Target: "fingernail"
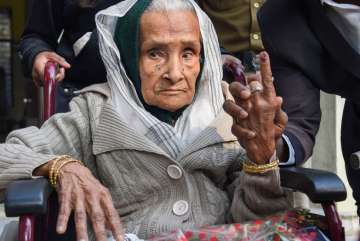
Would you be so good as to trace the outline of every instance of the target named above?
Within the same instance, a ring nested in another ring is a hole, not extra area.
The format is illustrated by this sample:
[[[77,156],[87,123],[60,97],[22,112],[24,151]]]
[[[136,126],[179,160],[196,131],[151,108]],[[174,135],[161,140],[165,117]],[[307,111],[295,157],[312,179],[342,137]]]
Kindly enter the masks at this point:
[[[118,235],[116,239],[118,241],[123,241],[124,236],[122,235]]]
[[[64,226],[59,225],[58,227],[57,225],[57,231],[60,232],[64,232]]]

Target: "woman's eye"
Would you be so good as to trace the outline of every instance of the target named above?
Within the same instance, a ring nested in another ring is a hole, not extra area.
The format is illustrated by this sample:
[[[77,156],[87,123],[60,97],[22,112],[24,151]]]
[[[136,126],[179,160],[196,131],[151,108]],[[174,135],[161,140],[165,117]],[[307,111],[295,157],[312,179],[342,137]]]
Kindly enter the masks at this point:
[[[189,49],[187,52],[186,50],[183,54],[183,58],[187,59],[191,59],[194,55],[195,54],[191,51]]]
[[[150,58],[156,59],[157,58],[161,57],[162,55],[161,51],[157,50],[153,50],[149,51],[149,54]]]

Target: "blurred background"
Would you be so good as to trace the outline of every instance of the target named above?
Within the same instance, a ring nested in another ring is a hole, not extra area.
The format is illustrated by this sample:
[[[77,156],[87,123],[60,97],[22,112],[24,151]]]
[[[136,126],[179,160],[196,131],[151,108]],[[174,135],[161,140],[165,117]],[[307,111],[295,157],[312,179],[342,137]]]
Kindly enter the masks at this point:
[[[19,58],[16,51],[24,25],[26,21],[26,15],[28,7],[32,1],[30,0],[0,0],[0,140],[2,143],[10,130],[30,125],[38,125],[38,94],[37,90],[30,80],[23,77]]]

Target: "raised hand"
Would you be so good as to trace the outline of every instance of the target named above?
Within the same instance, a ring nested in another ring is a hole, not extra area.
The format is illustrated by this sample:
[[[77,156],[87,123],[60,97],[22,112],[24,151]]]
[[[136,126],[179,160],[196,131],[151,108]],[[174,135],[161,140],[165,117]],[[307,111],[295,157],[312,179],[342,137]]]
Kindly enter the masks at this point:
[[[236,103],[228,100],[224,104],[224,110],[234,118],[234,123],[232,127],[233,134],[237,136],[242,146],[246,149],[249,159],[259,164],[263,164],[269,161],[275,150],[276,142],[283,132],[287,121],[287,116],[281,109],[282,100],[281,97],[277,97],[274,89],[269,57],[264,51],[260,55],[260,73],[248,77],[247,80],[250,86],[245,86],[235,82],[230,85],[229,90],[234,97]]]
[[[38,87],[43,85],[44,77],[44,70],[45,66],[48,61],[52,61],[56,63],[60,66],[59,71],[56,76],[56,80],[58,81],[62,81],[64,79],[65,75],[65,69],[67,69],[71,67],[70,65],[65,59],[54,52],[50,52],[46,51],[45,52],[41,52],[38,54],[36,56],[33,63],[32,73],[32,77],[35,84]]]

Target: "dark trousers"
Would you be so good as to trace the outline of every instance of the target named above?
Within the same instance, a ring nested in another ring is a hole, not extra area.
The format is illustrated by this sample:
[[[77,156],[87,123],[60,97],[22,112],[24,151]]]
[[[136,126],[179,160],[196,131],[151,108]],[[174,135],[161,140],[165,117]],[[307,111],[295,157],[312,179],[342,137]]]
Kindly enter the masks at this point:
[[[350,155],[355,152],[360,151],[360,104],[356,104],[346,101],[342,120],[341,137],[342,150],[345,162],[346,171],[348,180],[351,187],[353,191],[353,196],[356,202],[357,208],[357,213],[360,218],[360,169],[355,169],[351,167],[350,162]]]
[[[78,89],[70,86],[65,86],[59,85],[57,86],[56,95],[56,103],[55,112],[58,113],[64,113],[69,111],[70,110],[69,105],[70,100],[77,95],[73,93]]]

